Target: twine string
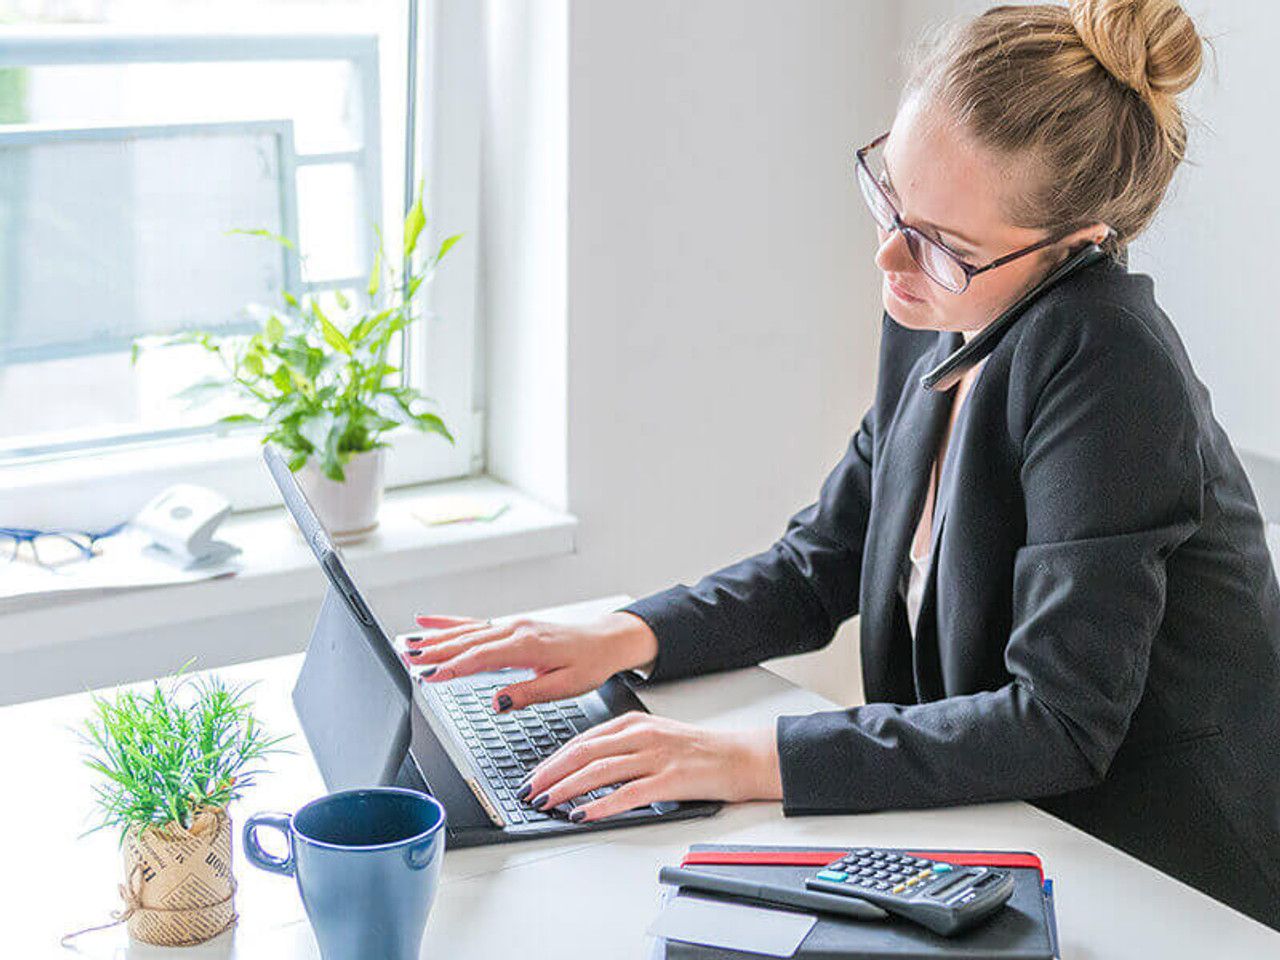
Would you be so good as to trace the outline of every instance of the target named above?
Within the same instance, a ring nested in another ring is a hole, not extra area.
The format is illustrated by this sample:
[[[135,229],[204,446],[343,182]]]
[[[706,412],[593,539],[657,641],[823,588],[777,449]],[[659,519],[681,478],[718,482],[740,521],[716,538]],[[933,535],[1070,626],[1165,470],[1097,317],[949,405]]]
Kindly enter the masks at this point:
[[[107,923],[88,927],[64,935],[59,942],[66,948],[71,941],[87,933],[108,929],[127,922],[136,913],[155,913],[171,915],[195,913],[223,906],[234,898],[237,886],[236,881],[231,879],[229,895],[220,900],[192,907],[174,908],[144,906],[141,900],[143,868],[141,864],[135,864],[131,870],[126,882],[118,886],[119,894],[125,905],[124,909],[112,912],[113,921]],[[236,922],[238,916],[233,912],[227,924],[212,936],[216,936]]]
[[[170,915],[192,914],[220,907],[233,900],[237,887],[234,877],[229,878],[229,894],[220,900],[191,907],[171,907],[145,906],[142,901],[143,877],[143,863],[134,863],[123,883],[118,886],[119,895],[124,904],[124,909],[112,911],[112,922],[87,927],[64,935],[59,942],[64,947],[69,947],[71,941],[85,934],[115,927],[126,922],[136,914],[147,913]],[[238,917],[233,910],[229,921],[212,936],[218,936],[236,922]],[[192,834],[205,833],[206,826],[202,824],[192,829]]]

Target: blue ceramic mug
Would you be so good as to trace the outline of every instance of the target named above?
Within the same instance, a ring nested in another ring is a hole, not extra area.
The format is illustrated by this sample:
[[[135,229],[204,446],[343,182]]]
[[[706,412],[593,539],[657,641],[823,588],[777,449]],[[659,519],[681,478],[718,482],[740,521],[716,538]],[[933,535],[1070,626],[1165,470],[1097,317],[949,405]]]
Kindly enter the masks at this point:
[[[248,860],[262,869],[294,877],[324,960],[364,960],[374,957],[390,960],[417,960],[428,914],[437,889],[445,845],[445,808],[434,798],[414,790],[388,787],[341,791],[310,802],[293,814],[259,813],[249,817],[243,829],[243,847]],[[256,833],[261,826],[279,829],[287,839],[288,854],[274,857],[260,846]]]

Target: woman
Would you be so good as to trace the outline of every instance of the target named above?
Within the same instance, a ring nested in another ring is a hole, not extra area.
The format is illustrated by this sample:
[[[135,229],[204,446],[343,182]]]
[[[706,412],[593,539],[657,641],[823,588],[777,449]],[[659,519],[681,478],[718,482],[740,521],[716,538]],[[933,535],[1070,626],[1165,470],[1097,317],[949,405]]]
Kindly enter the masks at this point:
[[[653,716],[624,716],[585,733],[541,764],[525,786],[524,799],[542,809],[612,782],[624,785],[572,814],[589,821],[658,799],[782,799],[786,813],[829,813],[1025,798],[1280,930],[1280,594],[1249,484],[1147,276],[1126,272],[1122,250],[1153,218],[1186,145],[1177,97],[1200,73],[1202,43],[1190,19],[1173,0],[1075,0],[1068,6],[998,7],[953,30],[911,74],[890,132],[858,152],[857,177],[878,226],[885,315],[876,400],[815,503],[795,515],[772,548],[701,579],[640,600],[588,626],[422,619],[439,630],[416,654],[436,682],[495,667],[533,667],[535,679],[498,691],[493,708],[504,711],[591,690],[616,671],[634,669],[656,680],[736,667],[823,647],[845,619],[860,613],[866,706],[779,720],[774,730],[712,731]],[[918,380],[1074,252],[1092,241],[1109,254],[1039,295],[992,352],[948,392],[923,391]]]

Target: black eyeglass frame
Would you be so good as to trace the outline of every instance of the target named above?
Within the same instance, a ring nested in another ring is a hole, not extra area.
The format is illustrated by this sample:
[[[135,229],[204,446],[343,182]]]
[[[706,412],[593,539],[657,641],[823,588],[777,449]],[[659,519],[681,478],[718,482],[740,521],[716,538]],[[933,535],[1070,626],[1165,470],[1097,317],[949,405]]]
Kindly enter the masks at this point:
[[[913,259],[929,279],[947,291],[958,295],[965,291],[974,277],[1059,242],[1069,235],[1087,224],[1077,223],[1063,228],[1040,241],[1012,252],[982,265],[973,265],[951,250],[942,242],[931,237],[903,220],[897,207],[874,176],[866,160],[867,154],[886,140],[890,132],[885,132],[863,147],[855,151],[856,164],[865,173],[867,181],[879,195],[893,215],[892,229],[901,232],[908,241],[907,246]],[[965,277],[964,285],[955,290],[933,275],[917,255],[910,240],[912,236],[936,248],[957,265]],[[872,214],[879,226],[879,221],[873,209]]]

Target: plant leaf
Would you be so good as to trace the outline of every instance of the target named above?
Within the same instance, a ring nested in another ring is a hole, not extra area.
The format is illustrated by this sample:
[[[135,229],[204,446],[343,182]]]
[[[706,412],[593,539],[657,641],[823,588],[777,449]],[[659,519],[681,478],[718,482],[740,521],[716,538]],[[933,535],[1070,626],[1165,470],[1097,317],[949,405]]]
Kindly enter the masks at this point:
[[[279,234],[261,228],[255,229],[246,229],[234,228],[225,232],[228,234],[238,234],[265,238],[273,241],[289,249],[293,250],[297,249],[296,244],[288,238]]]
[[[265,370],[262,355],[257,352],[251,352],[246,354],[243,360],[243,366],[257,377],[264,377]]]
[[[404,230],[404,258],[408,259],[416,248],[417,242],[426,221],[422,202],[421,185],[414,203],[405,219]]]
[[[380,248],[375,252],[375,257],[368,284],[367,293],[371,300],[376,296],[380,288],[381,281],[382,261],[382,252]]]
[[[454,438],[448,430],[444,422],[439,416],[429,413],[422,413],[412,416],[412,424],[422,432],[436,433],[453,442]]]
[[[193,405],[205,401],[215,394],[222,392],[231,386],[231,381],[209,377],[201,380],[183,389],[175,397]]]
[[[327,410],[321,410],[313,416],[305,417],[299,423],[297,429],[298,434],[311,446],[312,450],[319,452],[324,450],[335,419],[334,414]]]
[[[458,241],[462,239],[463,234],[458,234],[447,238],[442,242],[434,258],[435,262],[439,262]]]
[[[320,324],[323,338],[332,347],[345,355],[351,355],[353,351],[351,344],[346,336],[326,317],[317,301],[313,299],[311,303],[313,314]]]

